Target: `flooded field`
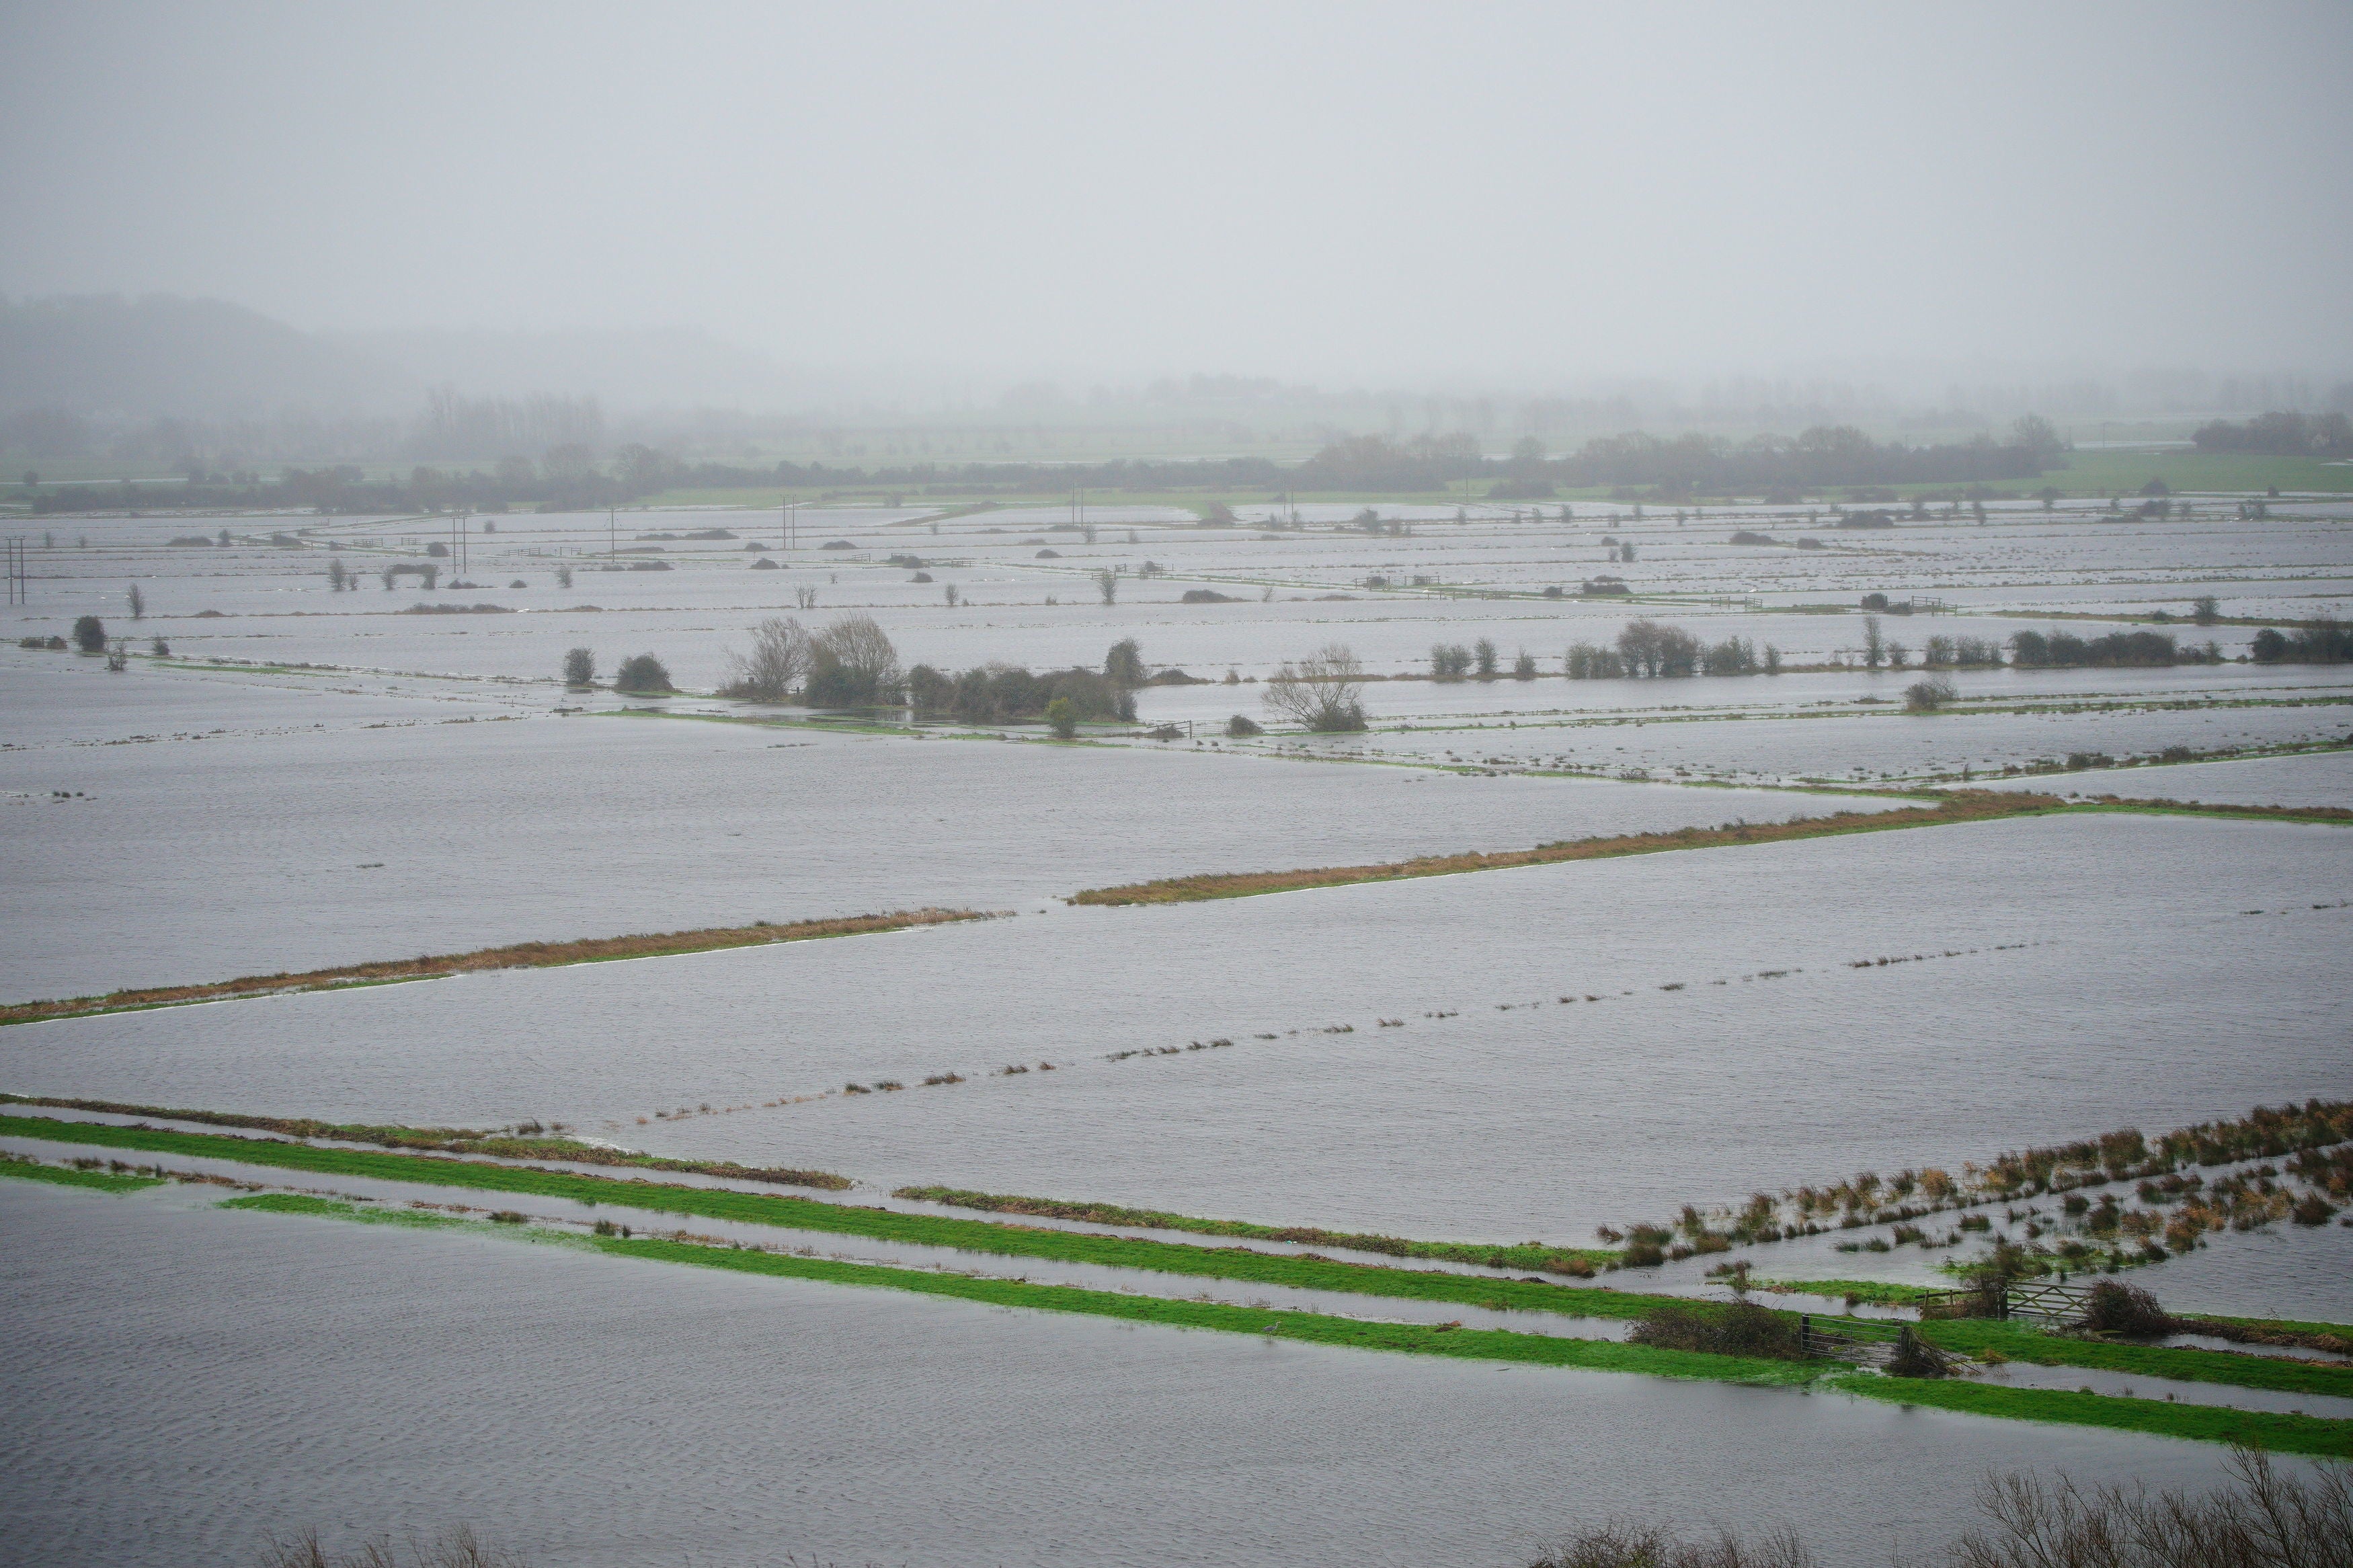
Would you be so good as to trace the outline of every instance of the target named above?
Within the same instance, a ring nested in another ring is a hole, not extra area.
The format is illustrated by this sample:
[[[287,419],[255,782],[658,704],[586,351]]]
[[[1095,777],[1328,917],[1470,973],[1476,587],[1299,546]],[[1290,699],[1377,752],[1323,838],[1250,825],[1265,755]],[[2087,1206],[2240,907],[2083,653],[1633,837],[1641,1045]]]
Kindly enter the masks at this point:
[[[1831,1562],[1860,1567],[1936,1543],[1971,1521],[1970,1491],[1986,1469],[2062,1467],[2082,1478],[2203,1486],[2221,1477],[2219,1449],[2149,1437],[2004,1423],[1841,1397],[1350,1352],[620,1263],[554,1249],[44,1190],[0,1183],[12,1261],[4,1281],[16,1350],[0,1379],[13,1411],[1,1489],[16,1550],[34,1558],[164,1565],[242,1559],[311,1527],[343,1548],[379,1527],[430,1534],[457,1521],[563,1561],[623,1568],[666,1560],[1253,1563],[1268,1562],[1271,1518],[1286,1563],[1363,1563],[1372,1531],[1383,1563],[1511,1563],[1593,1518],[1651,1513],[1749,1527],[1798,1523]]]
[[[997,917],[922,930],[59,1017],[0,1026],[0,1092],[206,1112],[593,1139],[482,1157],[576,1173],[582,1151],[638,1151],[690,1184],[748,1191],[747,1165],[842,1177],[826,1201],[929,1222],[952,1211],[893,1190],[933,1185],[1324,1232],[1222,1244],[1140,1220],[1042,1218],[1037,1228],[1388,1267],[1383,1237],[1455,1245],[1422,1265],[1516,1288],[1595,1277],[1485,1260],[1511,1243],[1591,1252],[1613,1289],[1725,1300],[1717,1251],[1614,1268],[1631,1226],[1696,1238],[1752,1194],[1919,1171],[1978,1172],[2008,1152],[2353,1097],[2342,973],[2353,909],[2353,679],[2342,665],[2248,661],[2258,630],[2353,605],[2353,505],[2193,496],[2169,518],[2010,501],[1863,533],[1802,508],[1406,506],[1266,508],[1217,529],[1174,507],[803,510],[789,545],[777,514],[701,510],[481,518],[86,518],[42,546],[33,601],[0,617],[0,858],[13,912],[0,1004],[546,942],[941,907]],[[260,1167],[232,1144],[175,1158],[185,1183],[111,1195],[41,1183],[157,1181],[22,1122],[0,1144],[51,1174],[0,1183],[12,1328],[5,1507],[34,1555],[118,1563],[241,1563],[271,1533],[501,1526],[554,1562],[1362,1562],[1506,1563],[1612,1515],[1802,1529],[1831,1563],[1878,1563],[1947,1539],[1989,1467],[2200,1484],[2219,1475],[2218,1442],[2140,1434],[1853,1396],[1841,1363],[1788,1387],[1376,1351],[599,1255],[593,1224],[656,1226],[621,1199],[462,1198],[421,1173],[266,1177],[298,1195],[446,1205],[481,1222],[431,1230],[214,1206]],[[772,1226],[755,1216],[702,1220],[693,1246],[1374,1323],[1629,1345],[1628,1318],[1461,1299],[1157,1268]],[[1100,668],[1122,638],[1141,644],[1135,721],[1079,731],[738,701],[718,691],[763,616],[871,615],[903,665]],[[2353,1231],[2292,1162],[2321,1147],[2203,1168],[2263,1200],[2190,1243],[2110,1261],[2176,1310],[2343,1325]],[[1841,1314],[1876,1286],[1941,1288],[1984,1248],[2068,1235],[2057,1186],[1960,1223],[1888,1211],[1730,1254]],[[1985,1391],[2316,1420],[2327,1452],[2353,1394],[2226,1376],[2019,1363]],[[1784,674],[1567,679],[1564,658],[1643,618],[1778,658]],[[2121,630],[2175,637],[2184,661],[2151,667],[1926,668],[1932,646]],[[1280,667],[1336,639],[1365,663],[1365,732],[1309,735],[1261,701]],[[1128,908],[1069,902],[1083,890],[1224,874],[1380,867],[1428,857],[1412,876]],[[1963,785],[2057,796],[2008,819],[1922,818]],[[88,613],[130,641],[123,664],[37,646]],[[2301,810],[2269,821],[2098,807],[2104,795]],[[600,684],[633,653],[658,654],[679,690],[648,699]],[[1595,857],[1493,870],[1476,858],[1584,839]],[[560,682],[570,648],[592,648],[600,685]],[[1933,672],[1954,689],[1921,712],[1905,688]],[[485,1210],[562,1234],[495,1237]],[[1456,645],[1471,678],[1430,679]]]

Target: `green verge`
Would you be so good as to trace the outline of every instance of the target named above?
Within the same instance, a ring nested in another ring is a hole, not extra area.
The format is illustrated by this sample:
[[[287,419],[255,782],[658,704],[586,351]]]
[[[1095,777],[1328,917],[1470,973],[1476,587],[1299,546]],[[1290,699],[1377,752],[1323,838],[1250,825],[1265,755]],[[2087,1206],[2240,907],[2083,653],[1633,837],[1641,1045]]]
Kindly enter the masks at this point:
[[[364,1224],[385,1225],[419,1229],[473,1228],[473,1223],[455,1216],[406,1208],[385,1208],[332,1201],[307,1194],[289,1193],[265,1193],[226,1201],[214,1205],[218,1208],[340,1218]]]
[[[249,1115],[96,1100],[0,1093],[0,1104],[44,1106],[222,1126],[267,1132],[295,1139],[375,1144],[387,1148],[480,1155],[505,1160],[543,1160],[711,1175],[727,1179],[798,1185],[838,1191],[855,1185],[849,1179],[832,1173],[803,1169],[743,1166],[734,1163],[679,1160],[612,1149],[556,1135],[512,1135],[479,1130],[326,1122],[312,1119]]]
[[[1610,1342],[1437,1325],[1379,1323],[1301,1311],[1250,1308],[863,1264],[659,1239],[595,1237],[584,1245],[607,1256],[1044,1310],[1337,1347],[1766,1386],[1824,1385],[1865,1397],[2002,1418],[2088,1426],[2301,1454],[2353,1458],[2353,1421],[2232,1410],[2141,1399],[1850,1374],[1823,1379],[1829,1365],[1673,1351]],[[474,1222],[367,1210],[296,1194],[269,1194],[230,1201],[219,1206],[379,1223],[492,1228]],[[581,1243],[543,1231],[516,1230],[518,1238]]]
[[[2228,1317],[2208,1313],[2175,1314],[2176,1322],[2193,1331],[2200,1322],[2220,1323],[2247,1328],[2289,1333],[2314,1335],[2332,1335],[2353,1341],[2353,1324],[2265,1319]]]
[[[778,1194],[754,1193],[568,1173],[451,1158],[316,1147],[302,1143],[0,1114],[0,1135],[149,1151],[303,1172],[522,1194],[918,1245],[1398,1299],[1449,1301],[1493,1310],[1535,1310],[1571,1316],[1631,1319],[1662,1303],[1690,1304],[1682,1299],[1282,1255],[900,1212]]]
[[[2097,1427],[2289,1453],[2341,1458],[2353,1458],[2353,1421],[2284,1414],[2246,1412],[2218,1407],[2063,1391],[2010,1389],[1959,1381],[1906,1380],[1855,1374],[1826,1380],[1821,1386],[1867,1398],[2000,1418]]]
[[[518,1194],[968,1251],[1357,1295],[1611,1320],[1636,1319],[1663,1305],[1690,1309],[1692,1299],[1527,1281],[1061,1230],[899,1212],[785,1194],[705,1188],[428,1156],[321,1148],[297,1143],[0,1114],[0,1135],[135,1149],[304,1172]],[[2015,1360],[2353,1397],[2353,1370],[2223,1352],[2126,1345],[2044,1335],[2019,1325],[1951,1320],[1923,1326],[1934,1342],[1961,1351],[1974,1334]]]
[[[1800,1363],[1658,1349],[1608,1341],[1443,1326],[1373,1322],[1294,1310],[1247,1308],[1101,1290],[1078,1286],[1038,1284],[644,1237],[589,1237],[578,1241],[609,1256],[764,1276],[900,1291],[1007,1306],[1354,1348],[1772,1386],[1799,1385],[1818,1379],[1831,1363]],[[380,1213],[297,1194],[268,1194],[222,1203],[221,1207],[382,1223],[404,1223],[396,1211]],[[427,1215],[432,1224],[491,1230],[480,1223]],[[575,1239],[515,1228],[509,1233],[525,1239]]]
[[[2034,1364],[2133,1373],[2147,1376],[2353,1399],[2353,1366],[2297,1359],[2052,1335],[2013,1321],[1949,1319],[1930,1321],[1915,1325],[1922,1338],[1940,1349],[1978,1356],[1989,1350],[2011,1360]]]
[[[163,1178],[136,1176],[47,1165],[24,1157],[0,1154],[0,1176],[118,1194],[128,1193],[163,1184]]]
[[[1572,1262],[1589,1274],[1592,1268],[1614,1264],[1620,1255],[1614,1249],[1552,1246],[1537,1242],[1507,1245],[1422,1241],[1374,1234],[1335,1232],[1314,1226],[1277,1226],[1101,1204],[992,1194],[942,1186],[910,1186],[894,1190],[893,1197],[983,1211],[1349,1249],[1489,1267],[1577,1274],[1580,1269],[1562,1267]]]

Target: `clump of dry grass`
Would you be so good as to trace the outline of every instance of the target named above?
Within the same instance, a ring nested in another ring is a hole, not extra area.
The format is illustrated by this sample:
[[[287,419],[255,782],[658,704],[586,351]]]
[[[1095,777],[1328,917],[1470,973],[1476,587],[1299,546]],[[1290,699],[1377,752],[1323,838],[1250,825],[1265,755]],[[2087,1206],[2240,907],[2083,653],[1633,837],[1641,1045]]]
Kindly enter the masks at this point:
[[[396,1548],[389,1536],[369,1540],[349,1552],[328,1552],[314,1529],[288,1542],[274,1540],[260,1560],[261,1568],[530,1568],[522,1554],[481,1545],[469,1527],[461,1524],[427,1542],[412,1536]]]

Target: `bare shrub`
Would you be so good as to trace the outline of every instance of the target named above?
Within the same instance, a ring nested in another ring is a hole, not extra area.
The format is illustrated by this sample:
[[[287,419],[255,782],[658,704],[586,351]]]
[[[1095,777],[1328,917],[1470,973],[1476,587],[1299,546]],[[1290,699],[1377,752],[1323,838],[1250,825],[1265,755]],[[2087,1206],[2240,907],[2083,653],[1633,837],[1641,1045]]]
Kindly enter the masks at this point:
[[[1634,1323],[1627,1337],[1629,1342],[1658,1348],[1778,1359],[1801,1359],[1798,1329],[1783,1316],[1750,1302],[1742,1301],[1719,1309],[1660,1305]]]
[[[742,700],[772,703],[784,702],[794,686],[807,676],[810,666],[811,638],[797,618],[771,616],[762,620],[752,631],[752,647],[749,655],[730,655],[731,679],[722,687],[721,695]]]
[[[1364,683],[1362,665],[1347,646],[1335,641],[1293,664],[1284,663],[1269,680],[1261,700],[1267,707],[1315,732],[1350,732],[1367,728],[1362,700]]]
[[[1711,1542],[1687,1542],[1658,1526],[1634,1527],[1612,1524],[1570,1538],[1530,1563],[1529,1568],[1813,1568],[1818,1561],[1793,1531],[1784,1528],[1750,1545],[1726,1531]]]
[[[2347,1542],[2353,1542],[2353,1471],[2327,1466],[2309,1483],[2281,1475],[2261,1451],[2234,1447],[2228,1464],[2233,1484],[2201,1497],[2169,1491],[2151,1493],[2140,1485],[2085,1491],[2065,1476],[2048,1481],[2031,1472],[1989,1479],[1979,1486],[1978,1505],[1992,1521],[1989,1529],[1967,1532],[1949,1552],[1953,1568],[2334,1568],[2346,1561]]]
[[[2095,1331],[2119,1334],[2129,1337],[2157,1337],[2174,1331],[2177,1325],[2147,1290],[2112,1279],[2102,1279],[2092,1287],[2086,1300],[2084,1326]]]
[[[2150,1490],[2142,1484],[2086,1489],[2063,1474],[2049,1480],[2030,1471],[1987,1477],[1978,1487],[1977,1503],[1989,1524],[1966,1532],[1941,1554],[1949,1568],[2342,1568],[2353,1534],[2353,1468],[2322,1461],[2309,1481],[2281,1474],[2262,1451],[2237,1447],[2227,1461],[2232,1481],[2204,1495]],[[1725,1531],[1712,1541],[1688,1542],[1663,1527],[1612,1523],[1566,1540],[1529,1563],[1528,1568],[1811,1568],[1816,1561],[1799,1537],[1785,1528],[1747,1542]],[[307,1559],[270,1568],[313,1568]]]

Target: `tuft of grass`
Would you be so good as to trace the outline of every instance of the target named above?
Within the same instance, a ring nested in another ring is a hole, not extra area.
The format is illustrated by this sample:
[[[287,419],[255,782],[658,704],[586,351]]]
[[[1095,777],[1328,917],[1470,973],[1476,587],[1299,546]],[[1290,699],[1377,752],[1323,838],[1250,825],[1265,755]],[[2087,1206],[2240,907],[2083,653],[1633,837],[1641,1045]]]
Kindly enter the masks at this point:
[[[977,910],[927,909],[836,919],[578,940],[561,942],[524,942],[450,954],[375,962],[304,972],[250,976],[187,985],[122,990],[100,995],[0,1005],[0,1026],[366,984],[393,984],[500,969],[554,966],[716,951],[770,943],[863,934],[989,918]]]
[[[124,1194],[163,1184],[164,1178],[120,1173],[107,1171],[47,1165],[28,1157],[0,1152],[0,1177],[10,1177],[116,1194]]]
[[[2048,814],[2071,809],[2054,797],[2022,792],[1955,791],[1936,804],[1874,813],[1847,812],[1778,824],[1739,824],[1564,841],[1524,850],[1424,857],[1390,863],[1247,873],[1206,874],[1080,891],[1064,901],[1073,904],[1118,906],[1184,902],[1697,848],[1788,841]]]

